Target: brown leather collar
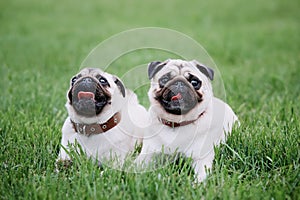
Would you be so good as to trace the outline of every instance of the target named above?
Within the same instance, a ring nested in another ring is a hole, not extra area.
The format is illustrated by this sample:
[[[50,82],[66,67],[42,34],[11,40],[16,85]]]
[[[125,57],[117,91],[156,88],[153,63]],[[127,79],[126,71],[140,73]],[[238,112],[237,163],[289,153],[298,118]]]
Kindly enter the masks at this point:
[[[180,122],[180,123],[169,121],[165,119],[160,118],[159,121],[163,124],[172,128],[174,128],[182,126],[188,125],[194,122],[200,118],[205,112],[205,111],[203,112],[194,120]]]
[[[78,133],[89,136],[103,133],[111,129],[117,125],[120,122],[121,118],[121,114],[118,112],[112,116],[108,121],[102,124],[96,124],[98,123],[90,124],[86,124],[76,123],[71,120],[71,122],[73,125],[73,127],[77,133]]]

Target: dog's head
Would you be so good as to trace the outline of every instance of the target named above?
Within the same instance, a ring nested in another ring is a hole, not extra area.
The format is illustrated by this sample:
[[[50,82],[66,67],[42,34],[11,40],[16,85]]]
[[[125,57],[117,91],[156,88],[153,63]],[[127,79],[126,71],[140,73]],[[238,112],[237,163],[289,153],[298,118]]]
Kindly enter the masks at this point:
[[[126,94],[124,85],[122,83],[119,78],[110,74],[104,72],[99,69],[95,68],[85,68],[76,75],[71,78],[70,84],[70,88],[67,94],[68,101],[67,106],[70,114],[80,117],[89,118],[93,118],[112,108],[112,106],[114,110],[119,107],[118,102],[125,97]]]
[[[152,108],[154,106],[154,110],[159,117],[165,117],[169,119],[175,119],[175,121],[180,121],[183,117],[187,120],[200,114],[204,110],[212,96],[212,89],[210,81],[213,80],[214,73],[213,70],[196,61],[172,60],[168,60],[160,63],[159,61],[150,63],[148,67],[148,75],[151,82],[151,86],[148,93]]]

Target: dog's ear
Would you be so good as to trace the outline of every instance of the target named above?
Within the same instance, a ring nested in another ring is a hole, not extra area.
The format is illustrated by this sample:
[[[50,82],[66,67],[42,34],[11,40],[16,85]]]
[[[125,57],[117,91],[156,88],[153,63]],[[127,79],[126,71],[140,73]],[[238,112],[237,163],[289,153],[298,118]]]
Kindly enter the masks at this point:
[[[67,96],[69,100],[69,102],[72,106],[73,101],[72,88],[68,91],[68,95]]]
[[[151,62],[148,66],[148,75],[149,79],[152,79],[156,73],[160,70],[161,70],[162,67],[166,65],[166,62],[163,62],[163,63],[159,61],[155,61]]]
[[[126,94],[125,89],[125,87],[121,80],[116,77],[114,77],[114,81],[115,83],[118,87],[118,88],[122,94],[123,97],[125,97],[125,92]]]
[[[214,73],[213,69],[210,68],[202,64],[195,60],[192,62],[194,62],[196,66],[200,71],[201,72],[207,76],[210,80],[213,80],[214,78]]]

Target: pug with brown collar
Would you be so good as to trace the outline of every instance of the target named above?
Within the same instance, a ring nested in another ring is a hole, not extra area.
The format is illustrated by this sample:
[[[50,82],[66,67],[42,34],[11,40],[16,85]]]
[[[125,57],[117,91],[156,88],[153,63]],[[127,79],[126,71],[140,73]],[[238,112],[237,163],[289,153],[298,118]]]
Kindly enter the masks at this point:
[[[71,144],[78,143],[88,157],[92,157],[101,162],[105,159],[113,158],[120,167],[123,163],[125,158],[128,153],[134,150],[136,143],[140,140],[142,132],[142,125],[147,116],[147,112],[144,107],[139,104],[136,95],[131,91],[126,89],[118,77],[102,71],[96,68],[85,68],[72,78],[70,82],[70,88],[67,93],[67,99],[66,107],[69,115],[65,121],[62,130],[61,150],[58,157],[58,161],[67,161],[71,159],[68,153]]]
[[[211,168],[214,157],[214,146],[225,140],[225,135],[231,132],[233,125],[238,119],[230,107],[224,102],[213,96],[211,81],[214,79],[214,71],[202,64],[196,61],[172,60],[170,59],[164,62],[153,62],[148,65],[148,75],[151,82],[151,86],[148,94],[151,105],[149,109],[150,116],[152,123],[144,137],[142,150],[136,162],[140,164],[149,164],[154,154],[161,152],[168,154],[180,153],[193,159],[193,165],[198,181],[203,181],[207,175],[205,170]]]

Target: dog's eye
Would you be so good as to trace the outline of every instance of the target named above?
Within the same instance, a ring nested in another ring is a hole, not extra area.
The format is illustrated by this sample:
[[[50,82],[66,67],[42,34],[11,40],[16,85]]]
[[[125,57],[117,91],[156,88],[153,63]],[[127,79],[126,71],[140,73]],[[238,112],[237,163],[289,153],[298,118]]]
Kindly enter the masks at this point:
[[[76,81],[77,81],[77,77],[75,75],[71,80],[71,85],[73,86]]]
[[[109,85],[107,80],[103,77],[101,77],[100,76],[99,81],[102,86],[106,86]]]
[[[200,89],[202,83],[201,82],[201,81],[195,78],[193,78],[193,80],[192,78],[190,82],[194,88],[195,89],[197,90]]]
[[[160,79],[159,80],[159,84],[161,88],[165,86],[165,84],[169,81],[169,77],[168,76],[164,76]]]

